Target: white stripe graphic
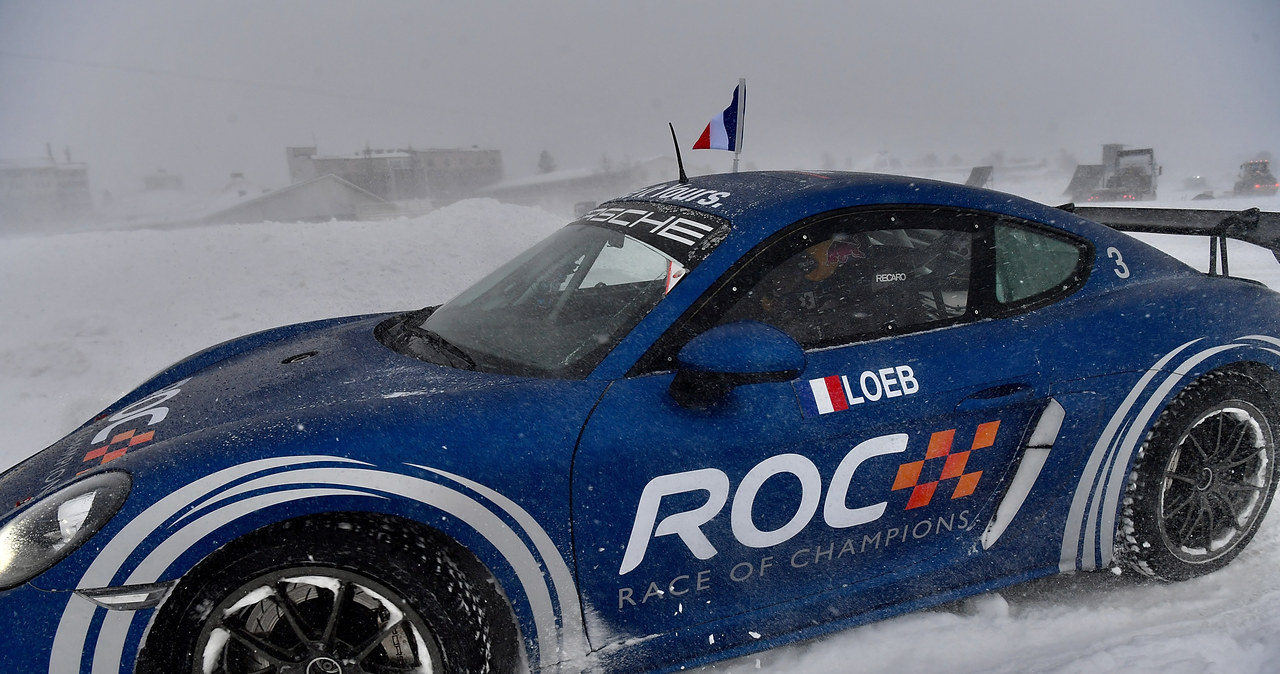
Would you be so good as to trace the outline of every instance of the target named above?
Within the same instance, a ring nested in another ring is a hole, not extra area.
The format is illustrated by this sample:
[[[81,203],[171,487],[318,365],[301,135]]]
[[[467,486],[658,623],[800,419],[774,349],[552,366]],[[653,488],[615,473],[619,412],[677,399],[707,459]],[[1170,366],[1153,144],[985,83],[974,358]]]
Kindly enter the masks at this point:
[[[1060,565],[1061,571],[1090,570],[1108,567],[1113,558],[1118,507],[1127,483],[1132,458],[1145,437],[1146,430],[1163,407],[1165,400],[1187,375],[1206,360],[1229,350],[1250,347],[1239,340],[1253,340],[1280,345],[1280,340],[1265,336],[1252,335],[1239,338],[1233,343],[1205,348],[1185,358],[1148,394],[1136,414],[1130,415],[1151,383],[1176,356],[1204,338],[1189,341],[1165,355],[1143,375],[1112,416],[1090,455],[1075,491],[1062,542]]]
[[[1138,416],[1131,425],[1125,439],[1110,466],[1105,494],[1100,502],[1102,504],[1098,548],[1101,558],[1101,568],[1108,566],[1113,556],[1114,538],[1119,500],[1127,480],[1133,454],[1144,437],[1146,429],[1163,406],[1166,397],[1193,368],[1209,358],[1219,353],[1246,346],[1242,344],[1230,344],[1204,350],[1185,360],[1173,374],[1166,378],[1148,399]]]
[[[1060,570],[1065,572],[1077,569],[1076,557],[1082,553],[1080,537],[1085,518],[1085,512],[1091,499],[1093,489],[1104,459],[1112,450],[1112,441],[1128,413],[1148,384],[1164,366],[1180,352],[1201,339],[1185,342],[1164,356],[1148,370],[1131,390],[1109,421],[1091,453],[1077,486],[1069,512],[1064,533],[1060,557]],[[1091,564],[1090,560],[1082,560],[1082,564]]]
[[[108,542],[90,565],[78,584],[77,590],[111,586],[114,576],[130,553],[165,521],[202,495],[242,477],[264,470],[301,463],[324,461],[360,464],[354,460],[320,456],[297,456],[266,459],[239,465],[200,478],[177,489],[155,503],[126,525]],[[73,595],[60,621],[51,649],[50,672],[81,672],[81,658],[96,605]]]
[[[319,462],[364,463],[335,457],[309,456],[271,459],[245,464],[206,476],[161,499],[124,527],[104,548],[83,576],[78,588],[109,586],[130,552],[175,514],[187,508],[189,512],[170,526],[187,523],[169,534],[132,572],[124,584],[154,582],[190,545],[218,527],[273,503],[326,495],[353,494],[384,498],[391,493],[439,508],[468,524],[492,543],[513,568],[528,600],[536,624],[538,649],[547,664],[560,658],[546,656],[564,651],[560,639],[567,636],[571,650],[585,652],[586,643],[572,575],[550,538],[531,516],[513,503],[504,507],[524,527],[547,562],[558,595],[566,633],[562,635],[556,624],[557,611],[540,564],[517,532],[473,498],[441,484],[393,472],[371,469],[303,467],[257,478],[210,497],[220,487],[261,470]],[[50,663],[51,671],[79,671],[83,648],[89,633],[96,606],[73,595],[60,623]],[[93,672],[117,671],[134,612],[108,612],[95,651]],[[266,487],[291,487],[310,486],[255,496],[229,503],[234,496]],[[215,508],[188,521],[196,506]],[[331,483],[335,488],[315,488],[316,483]],[[434,470],[466,484],[467,480]],[[476,484],[478,492],[488,489]]]
[[[1265,342],[1280,347],[1280,338],[1263,335],[1246,335],[1238,339],[1243,340],[1252,340]]]
[[[589,651],[578,594],[573,575],[551,538],[530,514],[513,501],[496,491],[470,479],[441,470],[414,464],[409,465],[432,472],[456,481],[481,494],[500,507],[521,525],[532,540],[546,565],[551,576],[558,598],[562,620],[563,644],[564,654],[571,658],[583,656]]]

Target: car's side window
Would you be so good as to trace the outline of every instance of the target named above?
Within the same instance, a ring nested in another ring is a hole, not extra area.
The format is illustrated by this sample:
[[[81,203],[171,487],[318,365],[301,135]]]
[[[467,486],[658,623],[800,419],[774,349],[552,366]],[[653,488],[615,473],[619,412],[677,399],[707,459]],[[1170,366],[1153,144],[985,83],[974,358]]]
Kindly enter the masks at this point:
[[[995,293],[997,303],[1009,307],[1036,304],[1066,292],[1080,280],[1086,250],[1078,243],[1029,228],[1001,222],[994,227],[995,267]]]
[[[833,345],[949,323],[965,315],[969,307],[974,227],[936,219],[934,212],[909,212],[901,213],[870,213],[817,223],[771,245],[769,252],[759,257],[762,269],[742,275],[749,288],[730,288],[735,295],[719,323],[750,319],[769,323],[789,333],[805,348]]]

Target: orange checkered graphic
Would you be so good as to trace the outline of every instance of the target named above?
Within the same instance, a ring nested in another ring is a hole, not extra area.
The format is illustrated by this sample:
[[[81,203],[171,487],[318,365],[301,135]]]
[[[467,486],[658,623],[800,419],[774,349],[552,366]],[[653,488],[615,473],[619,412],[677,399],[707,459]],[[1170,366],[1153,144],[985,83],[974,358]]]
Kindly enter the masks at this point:
[[[948,455],[950,451],[954,437],[955,429],[948,429],[950,430],[936,432],[932,434],[925,458],[927,459],[936,458]]]
[[[924,463],[924,461],[917,461],[900,465],[892,490],[897,490],[909,487],[914,487],[918,482]]]
[[[131,429],[118,434],[111,438],[108,444],[93,449],[86,453],[81,464],[97,461],[97,463],[82,469],[76,474],[81,474],[119,458],[127,453],[130,448],[146,443],[154,439],[155,433],[154,429],[140,434]]]
[[[951,495],[952,500],[972,495],[976,489],[982,474],[981,470],[966,473],[965,469],[971,452],[993,446],[1000,422],[997,420],[981,424],[977,427],[970,449],[951,454],[955,428],[932,433],[924,459],[901,464],[896,475],[892,490],[912,489],[906,505],[908,510],[929,505],[941,481],[956,479]],[[920,482],[926,463],[935,459],[945,460],[937,480]]]
[[[940,479],[944,480],[959,477],[963,474],[970,453],[966,451],[947,456],[945,465],[941,474]]]
[[[976,431],[972,449],[979,449],[989,447],[993,445],[1000,420],[980,424]]]
[[[975,490],[981,477],[982,471],[975,471],[977,472],[962,475],[958,481],[951,499],[955,499],[971,495]]]
[[[922,507],[929,504],[938,485],[938,482],[929,482],[914,487],[906,508],[911,509]]]

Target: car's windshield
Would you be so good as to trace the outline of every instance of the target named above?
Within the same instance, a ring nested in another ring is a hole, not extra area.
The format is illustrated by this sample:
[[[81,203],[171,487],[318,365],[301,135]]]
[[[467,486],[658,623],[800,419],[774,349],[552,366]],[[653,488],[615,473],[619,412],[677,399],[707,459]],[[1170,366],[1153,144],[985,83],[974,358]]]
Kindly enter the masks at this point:
[[[404,329],[430,343],[437,357],[426,358],[454,366],[502,373],[562,377],[584,376],[724,237],[728,227],[721,219],[685,210],[646,204],[628,204],[592,211],[503,266],[428,315],[408,318]],[[409,350],[423,358],[423,348]]]

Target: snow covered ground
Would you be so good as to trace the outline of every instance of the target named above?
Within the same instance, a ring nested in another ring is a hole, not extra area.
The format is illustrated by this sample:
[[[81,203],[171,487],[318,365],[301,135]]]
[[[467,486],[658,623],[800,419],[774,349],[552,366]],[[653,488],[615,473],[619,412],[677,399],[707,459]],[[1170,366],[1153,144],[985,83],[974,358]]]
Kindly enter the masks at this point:
[[[164,230],[118,230],[0,239],[0,423],[6,442],[0,446],[0,470],[51,443],[163,366],[212,344],[255,330],[322,317],[416,308],[446,300],[482,274],[563,224],[562,216],[485,200],[462,202],[418,218],[379,222],[277,223]],[[1143,584],[1127,576],[1084,574],[1052,578],[941,610],[918,613],[848,631],[823,640],[748,658],[716,669],[822,672],[973,672],[1222,674],[1279,672],[1280,665],[1280,507],[1244,554],[1224,572],[1177,585]],[[1232,271],[1280,287],[1280,268],[1268,254],[1232,244]],[[1204,241],[1164,241],[1160,245],[1203,268],[1208,248]],[[1194,203],[1214,208],[1236,208],[1235,200]],[[1280,199],[1265,208],[1280,211]]]
[[[0,449],[0,468],[5,468],[61,437],[164,366],[213,344],[258,330],[325,317],[414,309],[447,300],[474,280],[564,224],[564,217],[487,200],[467,201],[418,218],[371,222],[271,223],[160,230],[116,230],[0,240],[0,424],[9,440]]]

